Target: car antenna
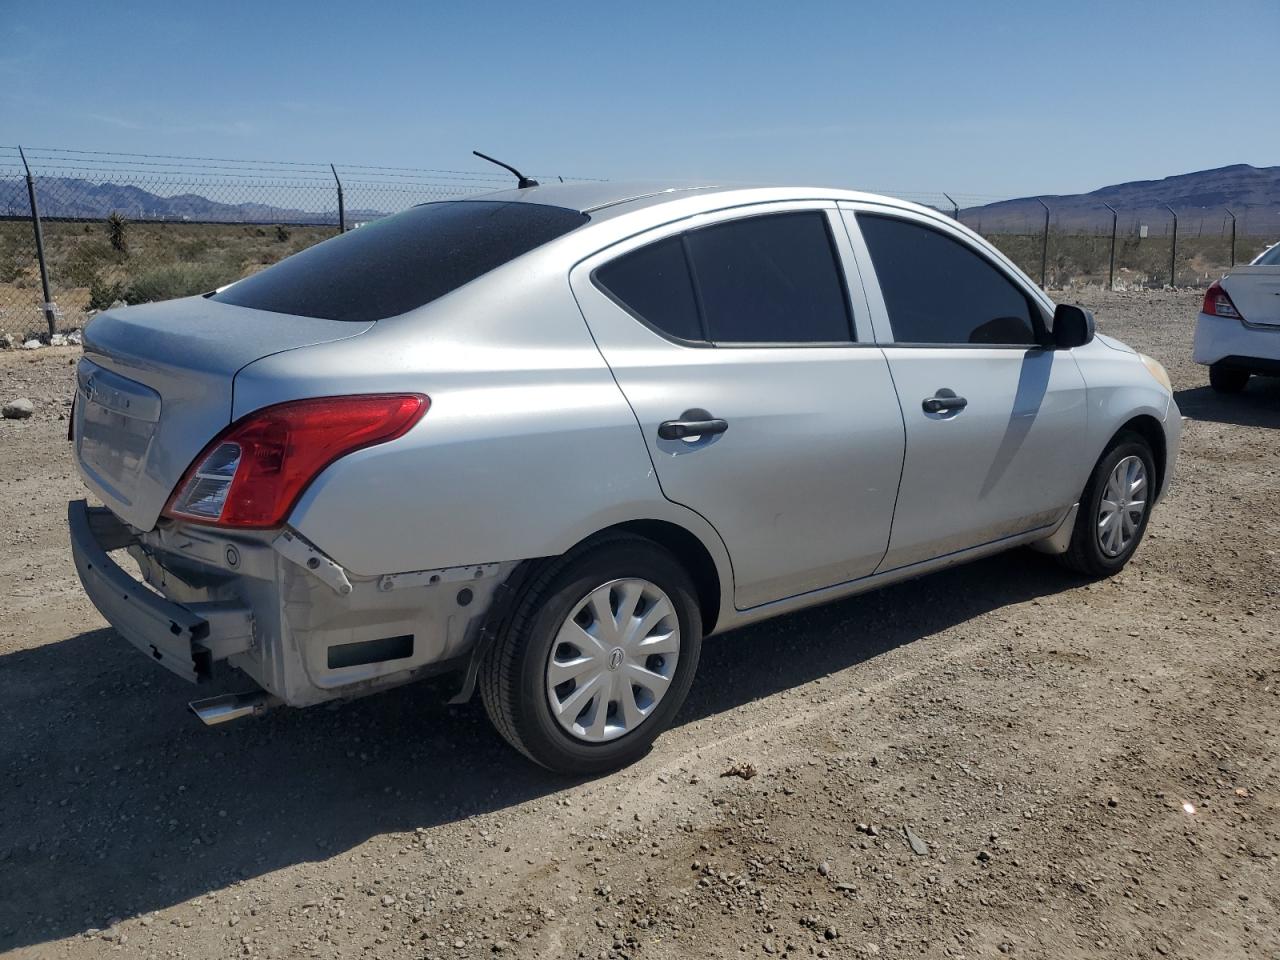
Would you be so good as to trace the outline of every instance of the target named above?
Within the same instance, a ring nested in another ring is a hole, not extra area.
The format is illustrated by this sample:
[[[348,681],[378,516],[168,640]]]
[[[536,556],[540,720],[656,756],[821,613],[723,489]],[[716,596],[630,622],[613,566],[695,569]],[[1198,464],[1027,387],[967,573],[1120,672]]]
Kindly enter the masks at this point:
[[[473,154],[480,158],[495,164],[507,170],[513,174],[518,178],[518,189],[522,189],[530,187],[535,187],[539,185],[538,181],[525,176],[512,166],[474,149]]]

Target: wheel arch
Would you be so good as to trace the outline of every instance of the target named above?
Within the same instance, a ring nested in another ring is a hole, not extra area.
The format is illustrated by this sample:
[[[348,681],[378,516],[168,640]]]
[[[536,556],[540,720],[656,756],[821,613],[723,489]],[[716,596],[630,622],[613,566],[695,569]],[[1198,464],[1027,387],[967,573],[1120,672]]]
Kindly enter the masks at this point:
[[[637,519],[617,523],[601,530],[584,539],[578,547],[614,533],[629,533],[649,540],[669,551],[682,565],[694,582],[705,636],[714,632],[720,614],[724,588],[718,567],[710,551],[698,536],[684,527],[667,520],[651,519]]]
[[[1152,451],[1156,474],[1152,488],[1158,495],[1164,488],[1164,480],[1167,468],[1167,443],[1163,425],[1151,414],[1140,414],[1128,420],[1117,429],[1108,443],[1103,454],[1112,448],[1124,433],[1135,433],[1147,442]]]

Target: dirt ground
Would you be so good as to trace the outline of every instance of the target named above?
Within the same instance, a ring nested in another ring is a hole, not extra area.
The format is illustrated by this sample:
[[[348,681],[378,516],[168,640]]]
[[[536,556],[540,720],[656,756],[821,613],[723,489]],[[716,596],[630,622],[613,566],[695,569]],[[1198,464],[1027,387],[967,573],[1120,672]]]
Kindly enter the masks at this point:
[[[109,629],[80,592],[65,539],[64,501],[81,495],[64,438],[75,348],[0,353],[0,400],[29,395],[38,405],[34,419],[0,422],[0,578],[9,585],[0,610],[0,950],[13,957],[754,957],[1280,957],[1280,381],[1253,382],[1242,397],[1218,399],[1189,355],[1199,292],[1072,295],[1098,310],[1099,327],[1158,357],[1170,368],[1187,426],[1172,496],[1155,511],[1146,542],[1122,576],[1085,585],[1039,554],[1016,552],[710,640],[688,706],[644,761],[597,781],[567,782],[533,768],[499,742],[477,704],[447,709],[424,687],[410,687],[331,709],[274,712],[265,718],[206,730],[184,708],[194,690],[144,659]],[[749,779],[721,775],[742,762],[759,772]],[[209,692],[245,688],[232,677]]]

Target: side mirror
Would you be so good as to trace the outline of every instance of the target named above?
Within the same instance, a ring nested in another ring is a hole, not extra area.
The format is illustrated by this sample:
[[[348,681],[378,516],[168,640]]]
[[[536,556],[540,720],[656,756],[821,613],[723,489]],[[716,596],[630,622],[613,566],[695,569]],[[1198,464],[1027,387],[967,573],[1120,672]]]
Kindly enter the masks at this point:
[[[1092,312],[1077,305],[1065,304],[1058,304],[1054,312],[1052,334],[1054,347],[1066,349],[1087,345],[1095,336],[1095,321]]]

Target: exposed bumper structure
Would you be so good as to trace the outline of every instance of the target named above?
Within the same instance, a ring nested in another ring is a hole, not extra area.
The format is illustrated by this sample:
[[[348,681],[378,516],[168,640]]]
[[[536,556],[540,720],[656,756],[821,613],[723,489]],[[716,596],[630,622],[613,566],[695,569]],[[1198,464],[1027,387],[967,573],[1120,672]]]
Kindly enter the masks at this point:
[[[255,641],[252,613],[244,606],[219,602],[183,605],[169,601],[132,577],[111,559],[107,551],[138,543],[138,537],[106,508],[91,508],[82,500],[68,503],[68,521],[74,562],[83,587],[96,608],[128,641],[175,674],[195,684],[209,679],[213,662],[249,650]]]
[[[351,575],[289,528],[234,536],[208,527],[168,525],[141,534],[104,507],[90,507],[82,500],[68,503],[68,523],[74,561],[84,589],[98,610],[131,644],[175,674],[194,684],[208,680],[219,660],[247,675],[261,690],[193,702],[191,708],[207,725],[259,714],[278,703],[301,706],[362,695],[427,676],[455,672],[470,678],[474,650],[497,589],[517,568],[514,562],[364,576]],[[142,582],[112,559],[110,552],[127,548],[142,573]]]

